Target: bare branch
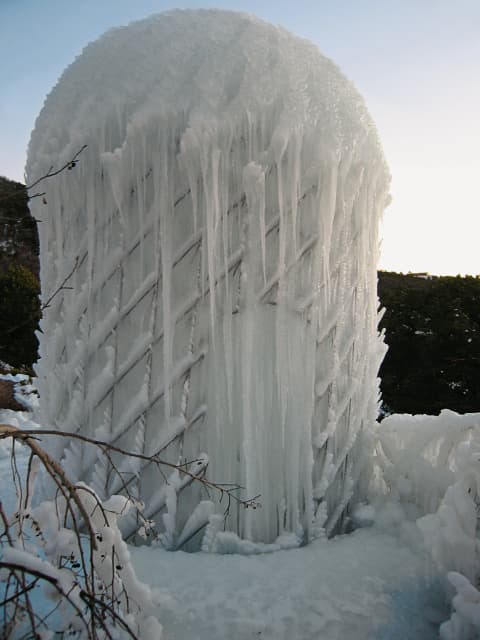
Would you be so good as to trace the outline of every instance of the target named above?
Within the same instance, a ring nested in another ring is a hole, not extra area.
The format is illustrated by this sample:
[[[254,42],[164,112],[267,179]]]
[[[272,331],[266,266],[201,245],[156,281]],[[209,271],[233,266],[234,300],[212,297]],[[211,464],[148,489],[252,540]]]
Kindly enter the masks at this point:
[[[79,261],[77,256],[74,266],[72,269],[57,288],[50,296],[45,303],[41,305],[39,310],[40,318],[42,313],[45,309],[49,308],[52,302],[56,297],[59,294],[63,291],[69,290],[73,290],[73,287],[66,286],[66,284],[74,274],[78,267]],[[8,335],[11,334],[27,325],[32,320],[28,316],[24,321],[16,324],[3,331],[4,335]]]
[[[70,290],[73,288],[65,286],[70,279],[78,268],[79,261],[77,256],[74,265],[72,269],[59,286],[51,295],[47,300],[41,307],[39,312],[42,312],[49,307],[54,298],[63,290]]]
[[[70,170],[73,169],[78,161],[78,157],[87,147],[86,143],[78,150],[70,160],[57,170],[54,170],[53,166],[50,167],[46,174],[45,174],[30,184],[26,186],[27,191],[31,189],[43,181],[59,174],[66,170]]]
[[[116,524],[117,511],[110,511],[93,490],[83,484],[76,485],[71,482],[59,464],[48,455],[41,445],[42,438],[49,435],[74,439],[99,448],[121,481],[121,486],[128,500],[137,507],[143,530],[152,525],[142,514],[137,501],[131,494],[113,454],[140,459],[157,467],[164,466],[183,475],[182,487],[194,481],[202,483],[207,492],[214,489],[220,493],[220,501],[226,496],[225,518],[233,500],[247,508],[256,508],[258,496],[244,500],[236,494],[244,488],[235,483],[216,483],[205,479],[206,461],[196,459],[174,464],[161,459],[158,453],[152,456],[127,451],[109,443],[78,434],[47,430],[21,430],[10,425],[0,424],[0,439],[12,438],[12,477],[18,491],[18,509],[9,522],[0,500],[0,524],[4,527],[0,534],[0,547],[21,548],[29,554],[39,545],[50,564],[61,570],[62,574],[55,573],[20,557],[4,555],[0,567],[8,573],[3,580],[2,603],[3,632],[8,636],[26,622],[30,627],[25,637],[35,637],[47,627],[59,605],[53,605],[43,617],[36,613],[29,594],[40,581],[48,583],[57,591],[61,600],[74,607],[64,626],[77,617],[84,627],[89,640],[117,637],[120,628],[133,640],[139,640],[136,634],[141,627],[138,616],[142,616],[142,603],[132,599],[122,573],[128,561],[118,544],[113,542],[121,534]],[[48,551],[49,546],[50,524],[49,513],[30,508],[36,472],[32,462],[35,456],[56,485],[54,528],[59,530],[70,529],[74,537],[74,547],[68,546],[66,551]],[[15,445],[21,441],[31,452],[26,474],[20,474],[15,461]],[[71,582],[62,580],[65,571],[71,572]],[[106,536],[106,529],[113,527],[116,532],[113,536]],[[130,618],[125,619],[126,614],[131,615],[135,628],[131,627]],[[86,552],[84,542],[88,539],[89,544]],[[42,522],[48,533],[42,532]],[[82,534],[81,526],[86,530],[87,535]]]
[[[158,457],[158,455],[149,455],[127,451],[110,443],[79,434],[46,429],[26,430],[17,429],[7,425],[0,424],[0,439],[8,437],[12,437],[21,441],[25,439],[31,440],[31,436],[57,436],[71,439],[75,439],[98,447],[105,451],[106,449],[124,456],[138,459],[175,470],[188,477],[203,484],[206,487],[216,490],[222,495],[227,495],[246,508],[256,508],[258,506],[257,499],[261,496],[258,495],[253,498],[243,499],[236,495],[235,492],[244,489],[240,485],[234,484],[214,482],[206,479],[203,474],[196,474],[189,471],[187,467],[166,461]],[[190,464],[197,462],[199,460],[192,460]]]
[[[0,438],[4,438],[9,436],[15,439],[20,439],[39,457],[46,469],[53,478],[55,476],[61,479],[63,485],[67,491],[70,499],[74,502],[83,518],[88,531],[93,549],[97,548],[94,532],[90,522],[89,514],[86,511],[84,506],[77,493],[75,485],[71,483],[60,465],[43,450],[34,439],[27,434],[22,434],[20,438],[16,435],[19,430],[15,427],[1,424],[0,427]]]

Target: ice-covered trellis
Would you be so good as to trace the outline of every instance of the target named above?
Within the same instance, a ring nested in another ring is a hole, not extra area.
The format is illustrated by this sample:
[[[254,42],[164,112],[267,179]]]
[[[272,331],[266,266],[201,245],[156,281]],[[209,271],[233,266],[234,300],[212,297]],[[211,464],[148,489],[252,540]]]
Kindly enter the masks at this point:
[[[37,197],[30,204],[40,222],[42,297],[46,301],[72,271],[67,289],[54,297],[43,318],[38,372],[44,421],[61,429],[93,436],[134,451],[157,452],[172,462],[199,460],[212,480],[243,485],[245,496],[261,494],[262,509],[231,509],[225,527],[249,540],[269,542],[288,531],[305,541],[338,527],[350,501],[363,492],[366,437],[377,412],[377,371],[385,349],[377,331],[376,267],[378,252],[377,223],[388,199],[389,177],[373,123],[358,92],[314,45],[247,15],[218,11],[173,11],[112,31],[88,46],[64,74],[47,99],[31,137],[27,170],[30,182],[73,157],[86,144],[76,167],[42,183],[46,205]],[[173,548],[191,511],[206,497],[201,485],[164,480],[151,465],[137,469],[148,514],[166,528],[165,538]],[[103,457],[64,439],[57,449],[70,473],[93,484],[101,494],[120,490]],[[204,506],[196,515],[206,518],[213,510]],[[213,537],[216,519],[210,518],[209,540]]]

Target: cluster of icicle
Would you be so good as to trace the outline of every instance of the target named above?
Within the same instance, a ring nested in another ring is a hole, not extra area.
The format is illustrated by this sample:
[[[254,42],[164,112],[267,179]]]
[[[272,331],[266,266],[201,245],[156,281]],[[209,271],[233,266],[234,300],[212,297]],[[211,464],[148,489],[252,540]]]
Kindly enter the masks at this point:
[[[32,199],[32,212],[40,222],[42,298],[47,301],[71,273],[67,289],[54,296],[43,316],[38,369],[43,421],[60,429],[97,437],[132,451],[155,454],[173,463],[196,460],[214,482],[241,485],[244,498],[260,494],[261,509],[232,507],[223,525],[243,539],[268,543],[290,533],[301,543],[340,529],[349,503],[362,493],[368,474],[368,430],[378,411],[377,371],[385,349],[377,330],[376,268],[378,253],[377,224],[388,198],[389,177],[374,127],[358,93],[331,62],[311,44],[247,15],[216,11],[174,11],[110,32],[88,47],[67,70],[49,96],[32,135],[27,169],[29,182],[69,160],[85,144],[76,166],[42,183],[47,205]],[[168,482],[149,464],[132,468],[129,482],[146,502],[146,514],[163,526],[174,549],[187,519],[199,501],[209,498],[200,483]],[[77,443],[60,442],[56,451],[73,477],[92,483],[101,496],[122,489],[102,456]],[[206,521],[218,522],[211,509],[202,509]],[[211,494],[217,514],[225,507]]]

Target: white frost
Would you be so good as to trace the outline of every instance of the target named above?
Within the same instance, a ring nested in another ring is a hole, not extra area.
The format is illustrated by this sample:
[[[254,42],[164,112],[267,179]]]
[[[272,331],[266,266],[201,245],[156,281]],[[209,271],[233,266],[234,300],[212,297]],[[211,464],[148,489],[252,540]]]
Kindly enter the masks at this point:
[[[32,199],[32,214],[43,221],[40,226],[42,295],[45,301],[73,270],[67,289],[53,299],[42,320],[38,372],[43,423],[95,437],[100,434],[121,447],[134,448],[141,428],[143,453],[152,454],[172,440],[162,455],[170,462],[197,460],[202,450],[209,456],[208,478],[245,487],[244,498],[261,494],[262,509],[230,509],[226,529],[253,542],[271,543],[286,533],[306,542],[322,532],[340,531],[348,504],[365,496],[364,437],[377,414],[377,370],[385,349],[377,331],[376,265],[378,254],[377,223],[388,199],[389,178],[374,126],[358,93],[316,46],[247,15],[218,11],[174,11],[114,30],[86,48],[49,95],[32,134],[27,169],[29,183],[70,159],[86,144],[75,168],[42,183],[48,205]],[[154,468],[136,468],[148,517],[155,517],[172,544],[205,492],[195,483],[174,497]],[[111,494],[110,479],[97,455],[63,441],[64,465],[75,477],[93,483],[101,495]]]

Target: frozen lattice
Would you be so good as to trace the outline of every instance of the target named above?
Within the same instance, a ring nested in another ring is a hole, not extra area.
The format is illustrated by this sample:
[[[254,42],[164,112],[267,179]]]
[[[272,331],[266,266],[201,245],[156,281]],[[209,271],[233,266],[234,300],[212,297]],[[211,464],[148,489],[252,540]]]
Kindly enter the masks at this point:
[[[376,267],[378,254],[377,224],[388,198],[389,176],[372,122],[357,91],[315,46],[249,15],[207,10],[165,13],[110,32],[88,47],[64,73],[46,101],[31,138],[27,169],[29,182],[70,160],[86,144],[74,168],[42,183],[48,205],[32,199],[32,213],[40,219],[42,296],[46,301],[72,271],[67,290],[55,296],[43,317],[38,372],[43,419],[61,429],[96,436],[133,451],[158,452],[171,462],[196,460],[212,480],[242,485],[245,497],[261,494],[261,509],[231,509],[225,526],[239,537],[268,544],[289,533],[301,541],[338,530],[348,504],[362,495],[367,472],[368,430],[377,413],[377,370],[385,349],[377,331]],[[199,483],[167,482],[150,466],[136,465],[127,477],[146,503],[145,516],[157,520],[171,549],[188,536],[181,532],[197,504],[208,497]],[[62,441],[56,450],[72,477],[92,482],[101,496],[120,491],[118,482],[95,451]],[[199,529],[216,515],[204,507],[195,516]],[[223,513],[224,503],[215,505],[216,513]]]

